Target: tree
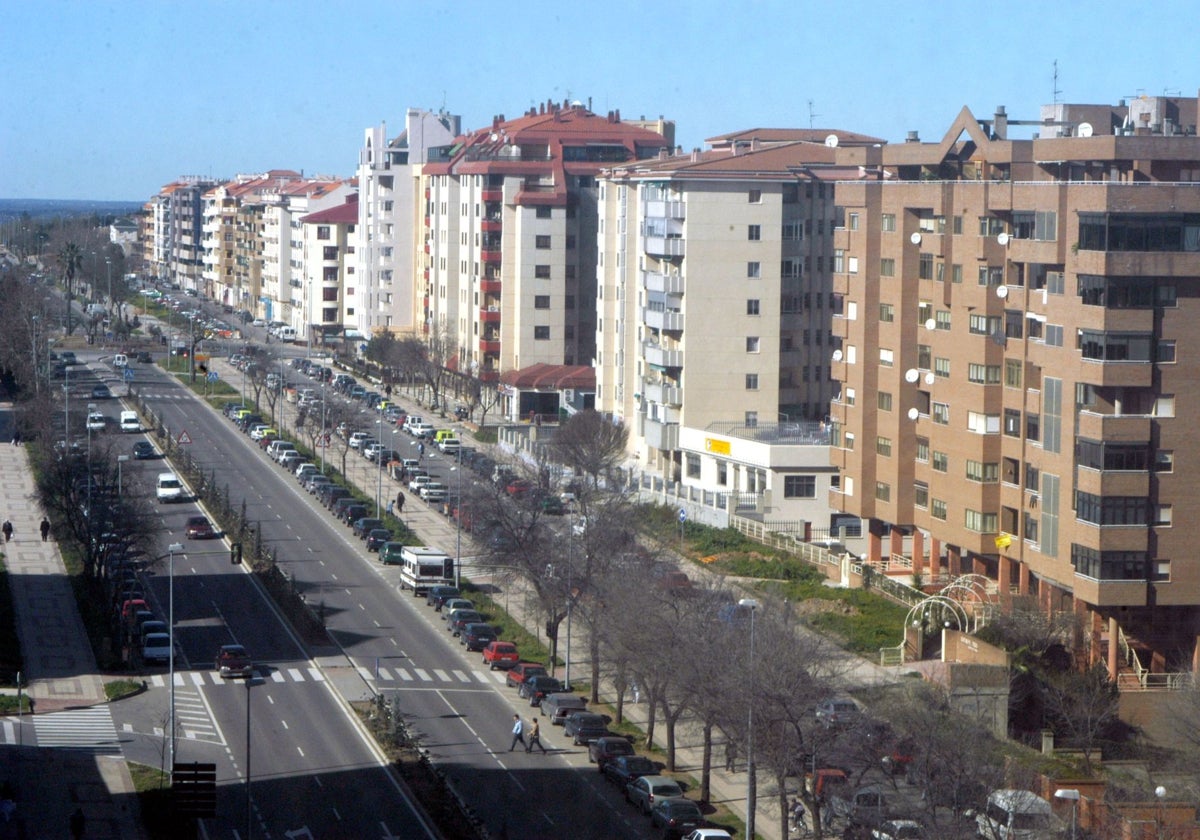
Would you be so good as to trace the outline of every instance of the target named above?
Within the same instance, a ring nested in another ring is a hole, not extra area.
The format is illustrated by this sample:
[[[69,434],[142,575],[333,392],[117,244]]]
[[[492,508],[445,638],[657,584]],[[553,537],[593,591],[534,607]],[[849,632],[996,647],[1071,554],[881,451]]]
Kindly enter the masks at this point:
[[[596,411],[588,410],[575,415],[556,431],[552,444],[561,462],[590,477],[592,488],[599,487],[601,477],[609,477],[616,469],[625,456],[629,435],[628,429],[618,421],[610,421]]]
[[[1085,672],[1071,670],[1063,673],[1047,675],[1044,689],[1045,705],[1049,721],[1057,733],[1066,734],[1072,745],[1082,752],[1085,775],[1092,773],[1092,757],[1102,741],[1113,735],[1114,724],[1119,723],[1119,694],[1116,684],[1109,678],[1106,667],[1097,662]]]
[[[77,271],[82,267],[83,261],[82,253],[79,247],[74,241],[66,243],[58,253],[58,260],[60,267],[64,274],[66,291],[66,334],[69,336],[73,334],[72,314],[71,310],[74,291],[74,283]]]

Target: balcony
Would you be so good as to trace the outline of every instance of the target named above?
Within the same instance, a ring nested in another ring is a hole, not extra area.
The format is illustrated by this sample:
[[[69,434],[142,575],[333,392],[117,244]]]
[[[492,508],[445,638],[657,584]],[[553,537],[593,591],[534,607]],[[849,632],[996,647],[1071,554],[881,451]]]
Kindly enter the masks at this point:
[[[1102,414],[1084,410],[1079,413],[1078,436],[1094,440],[1102,440],[1112,442],[1138,442],[1151,440],[1151,417],[1147,415],[1120,415]]]
[[[681,220],[685,220],[685,203],[681,201],[652,200],[645,203],[645,218],[663,218]]]
[[[1080,491],[1099,496],[1148,497],[1150,493],[1150,471],[1103,471],[1079,467],[1076,471],[1076,488]]]
[[[1147,362],[1104,362],[1084,360],[1080,368],[1079,381],[1100,387],[1122,387],[1145,388],[1151,387],[1153,383],[1154,364]]]
[[[501,319],[501,313],[499,307],[494,306],[480,309],[480,321],[484,323],[500,323]]]
[[[498,355],[501,351],[501,342],[497,339],[481,338],[479,344],[480,353]]]
[[[1073,594],[1076,599],[1085,603],[1100,606],[1143,606],[1147,604],[1148,584],[1144,581],[1102,581],[1076,574],[1073,579]]]
[[[480,252],[482,260],[486,263],[497,263],[501,262],[502,254],[498,247],[494,249],[485,249]]]
[[[483,202],[503,202],[503,190],[499,188],[488,188],[481,191],[481,197]]]
[[[479,379],[484,382],[494,382],[498,380],[500,375],[498,370],[493,368],[485,368],[479,371],[478,376]]]
[[[679,428],[678,424],[664,423],[647,418],[644,421],[643,436],[647,445],[653,448],[664,451],[674,450],[678,448]]]
[[[674,236],[644,236],[643,241],[643,248],[647,254],[664,257],[681,257],[685,255],[685,242],[682,237]]]
[[[481,279],[479,283],[481,291],[486,294],[500,294],[502,287],[502,282],[498,279]]]
[[[677,386],[663,383],[644,384],[642,391],[644,399],[648,401],[664,405],[682,405],[682,389]]]
[[[485,232],[500,232],[502,229],[502,225],[501,218],[494,218],[484,219],[481,223],[481,230]]]
[[[683,314],[677,310],[654,310],[647,308],[643,308],[643,322],[649,327],[660,330],[683,331]]]
[[[683,275],[643,271],[643,285],[647,291],[681,295],[685,293],[685,283]]]
[[[660,368],[677,368],[683,366],[683,350],[671,349],[666,349],[658,345],[646,343],[643,347],[643,357],[647,364]]]

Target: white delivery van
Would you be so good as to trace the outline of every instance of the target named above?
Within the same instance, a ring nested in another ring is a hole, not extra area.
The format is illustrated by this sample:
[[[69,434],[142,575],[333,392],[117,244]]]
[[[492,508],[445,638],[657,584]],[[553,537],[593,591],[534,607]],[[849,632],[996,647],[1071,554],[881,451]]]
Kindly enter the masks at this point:
[[[1050,803],[1041,797],[1027,790],[1015,789],[993,790],[989,795],[985,809],[976,815],[977,836],[994,840],[1049,840],[1057,835],[1057,827]]]
[[[128,364],[128,359],[126,355],[121,353],[118,353],[113,356],[111,364],[113,368],[125,368]]]
[[[139,417],[136,411],[126,410],[120,413],[119,422],[119,428],[121,432],[141,432],[141,425]]]
[[[278,334],[279,339],[285,342],[293,342],[296,340],[297,336],[296,330],[292,327],[288,326],[279,327]]]

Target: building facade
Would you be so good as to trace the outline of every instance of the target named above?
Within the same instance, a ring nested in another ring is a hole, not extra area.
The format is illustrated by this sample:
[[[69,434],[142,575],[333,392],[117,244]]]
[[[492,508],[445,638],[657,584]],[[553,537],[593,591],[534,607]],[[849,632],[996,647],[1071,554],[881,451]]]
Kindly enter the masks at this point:
[[[838,149],[839,162],[859,167],[860,177],[836,185],[844,222],[834,233],[834,290],[841,300],[834,322],[840,345],[828,354],[842,389],[833,404],[835,464],[843,475],[832,504],[870,520],[870,557],[881,563],[899,557],[927,576],[978,573],[995,582],[1000,601],[1027,594],[1048,610],[1072,610],[1085,619],[1086,646],[1116,674],[1127,649],[1149,670],[1190,669],[1200,615],[1200,568],[1186,524],[1200,517],[1200,495],[1185,467],[1200,451],[1194,418],[1200,410],[1200,355],[1191,353],[1200,323],[1200,141],[1195,134],[1197,100],[1159,98],[1114,106],[1053,105],[1036,121],[1042,136],[1009,140],[1011,121],[1001,108],[991,119],[977,119],[965,107],[940,141]]]
[[[356,194],[352,194],[345,203],[305,216],[301,219],[303,238],[303,282],[304,316],[310,339],[316,344],[344,336],[348,303],[347,289],[353,290],[356,265],[357,224],[361,216]]]

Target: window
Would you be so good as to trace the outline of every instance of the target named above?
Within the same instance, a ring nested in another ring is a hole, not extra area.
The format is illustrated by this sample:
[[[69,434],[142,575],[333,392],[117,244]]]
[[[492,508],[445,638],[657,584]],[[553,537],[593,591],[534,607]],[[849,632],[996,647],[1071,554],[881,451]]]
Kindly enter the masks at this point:
[[[916,461],[923,463],[928,463],[930,456],[929,439],[922,437],[917,437],[915,442],[916,444]]]
[[[537,235],[535,238],[535,247],[538,249],[551,249],[551,237],[548,235]]]
[[[892,453],[892,442],[890,438],[879,436],[881,437],[877,437],[876,446],[876,450],[877,454],[887,457],[890,457]]]
[[[1008,436],[1019,438],[1021,433],[1021,412],[1016,409],[1005,409],[1003,417],[1003,433]]]
[[[1161,527],[1168,527],[1172,525],[1173,519],[1173,507],[1169,504],[1156,504],[1154,508],[1154,518],[1153,525]]]
[[[935,423],[943,425],[948,425],[950,421],[950,409],[948,404],[935,402],[932,405],[932,418]]]
[[[932,368],[932,351],[930,345],[918,344],[917,369],[927,371]]]
[[[886,502],[890,501],[890,484],[883,482],[876,482],[875,497],[878,500]]]
[[[971,314],[969,317],[969,333],[979,335],[991,335],[1001,329],[1001,320],[999,316],[988,316],[977,314]]]
[[[761,225],[748,225],[748,240],[753,241],[761,241]]]
[[[931,500],[930,507],[930,514],[933,518],[944,521],[947,520],[947,502],[935,498]]]
[[[833,264],[831,270],[835,273],[843,273],[845,270],[845,253],[843,249],[835,249],[833,259]]]
[[[540,279],[551,279],[550,265],[535,265],[535,278]]]
[[[762,202],[762,191],[757,189],[751,189],[748,194],[748,202],[754,204],[758,204]]]
[[[1174,454],[1172,450],[1157,450],[1155,453],[1155,471],[1161,473],[1172,473],[1174,470]]]
[[[937,357],[934,360],[934,371],[937,376],[943,378],[950,378],[950,362],[949,358]]]
[[[1021,388],[1022,379],[1023,363],[1019,360],[1005,360],[1004,384],[1008,387],[1017,388]]]
[[[894,308],[892,304],[886,303],[881,303],[879,306],[879,320],[882,322],[886,322],[890,323],[894,321]]]
[[[1101,496],[1076,490],[1075,497],[1076,518],[1080,521],[1103,526],[1120,525],[1149,525],[1150,503],[1145,497],[1135,496]]]
[[[996,483],[999,478],[999,465],[994,462],[982,462],[971,460],[967,460],[966,465],[966,478],[970,481],[982,483]]]
[[[1176,360],[1176,342],[1173,340],[1160,339],[1157,345],[1156,362],[1166,364],[1173,364]]]
[[[1072,543],[1071,549],[1071,562],[1076,574],[1098,580],[1112,580],[1145,581],[1149,570],[1146,552],[1132,551],[1101,551]]]
[[[330,239],[330,227],[323,225],[317,225],[317,240],[326,240]]]
[[[535,305],[535,309],[550,309],[550,295],[535,295],[534,301]]]
[[[857,231],[859,228],[859,213],[855,212],[848,213],[848,228],[853,231]]]
[[[963,268],[961,264],[952,264],[952,283],[957,284],[961,284],[963,281]]]
[[[760,339],[756,336],[746,337],[746,352],[751,353],[756,353],[760,352]]]
[[[757,428],[758,411],[748,411],[744,413],[744,425],[748,428]]]
[[[749,316],[756,316],[760,315],[760,299],[748,299],[746,305],[746,314]]]
[[[534,340],[550,340],[550,326],[534,326]]]
[[[974,363],[968,364],[968,381],[977,384],[998,384],[1001,378],[1000,365],[985,365]]]
[[[816,477],[811,475],[786,475],[784,479],[784,498],[816,498]]]
[[[932,468],[936,471],[944,473],[948,473],[948,469],[949,461],[948,454],[944,452],[934,451],[932,454]]]
[[[928,508],[929,500],[929,491],[928,484],[917,480],[914,484],[914,506],[918,508],[924,509]]]
[[[685,455],[686,469],[686,474],[688,478],[698,479],[701,475],[701,461],[699,455],[689,453]]]
[[[746,390],[758,390],[759,384],[759,379],[758,374],[745,374],[745,386]]]
[[[938,310],[935,315],[935,325],[937,330],[944,331],[950,331],[951,327],[951,312],[948,310]]]
[[[919,258],[918,275],[920,279],[933,280],[933,255],[929,253],[920,253]]]
[[[880,348],[879,355],[880,365],[887,367],[892,367],[894,356],[892,349]]]
[[[552,208],[548,206],[538,206],[536,209],[536,218],[541,219],[548,219],[552,217]]]
[[[883,411],[891,411],[893,403],[892,393],[879,391],[877,395],[878,408]]]
[[[968,530],[979,533],[994,533],[998,532],[998,515],[995,513],[987,513],[966,509],[964,525]]]
[[[893,277],[895,274],[895,260],[892,258],[881,258],[880,263],[880,277]]]
[[[1075,445],[1075,460],[1077,465],[1082,468],[1107,471],[1135,471],[1140,472],[1149,470],[1151,463],[1151,450],[1148,442],[1104,442],[1077,438]]]
[[[881,215],[881,231],[886,232],[895,232],[896,228],[896,219],[894,214],[886,213]]]
[[[747,278],[757,278],[761,277],[761,265],[758,261],[747,262]]]

